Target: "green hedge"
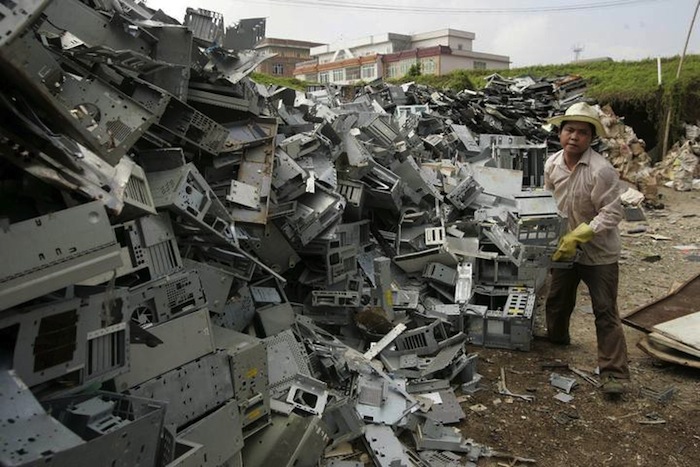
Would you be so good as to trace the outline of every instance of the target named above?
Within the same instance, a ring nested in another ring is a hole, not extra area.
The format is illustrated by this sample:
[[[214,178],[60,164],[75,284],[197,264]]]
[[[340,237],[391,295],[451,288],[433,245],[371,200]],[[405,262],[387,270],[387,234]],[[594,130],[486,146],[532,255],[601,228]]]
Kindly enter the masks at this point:
[[[250,78],[255,82],[264,85],[270,85],[281,86],[301,91],[305,91],[307,87],[310,83],[296,79],[296,78],[273,76],[262,73],[252,72]]]

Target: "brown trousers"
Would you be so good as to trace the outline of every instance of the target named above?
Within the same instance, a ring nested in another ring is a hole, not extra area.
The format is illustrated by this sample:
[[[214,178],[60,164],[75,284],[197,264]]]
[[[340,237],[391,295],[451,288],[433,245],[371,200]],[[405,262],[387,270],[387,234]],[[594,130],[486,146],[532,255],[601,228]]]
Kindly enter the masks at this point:
[[[578,285],[582,281],[587,285],[590,294],[595,321],[597,340],[598,364],[601,375],[610,375],[623,379],[629,379],[629,373],[626,343],[617,307],[617,297],[619,273],[619,263],[590,266],[575,263],[572,269],[552,269],[550,290],[546,303],[546,319],[549,339],[554,342],[565,344],[570,342],[569,330],[570,318],[575,306]]]

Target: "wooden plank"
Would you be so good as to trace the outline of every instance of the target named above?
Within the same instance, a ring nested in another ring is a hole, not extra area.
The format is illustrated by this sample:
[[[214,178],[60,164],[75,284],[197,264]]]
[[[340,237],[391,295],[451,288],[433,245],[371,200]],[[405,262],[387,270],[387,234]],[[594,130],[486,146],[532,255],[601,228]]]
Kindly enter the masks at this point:
[[[665,346],[651,342],[648,336],[643,336],[637,345],[641,350],[650,355],[661,360],[686,366],[700,369],[700,359],[697,359]]]
[[[652,332],[653,326],[697,311],[698,301],[700,297],[700,272],[679,288],[667,295],[649,304],[643,306],[626,315],[623,319],[623,323],[641,331]]]
[[[649,334],[649,338],[651,342],[656,344],[660,344],[685,353],[689,355],[700,359],[700,350],[694,348],[681,343],[675,340],[654,332]]]
[[[669,338],[696,349],[700,351],[700,312],[695,312],[685,316],[655,325],[652,330]]]

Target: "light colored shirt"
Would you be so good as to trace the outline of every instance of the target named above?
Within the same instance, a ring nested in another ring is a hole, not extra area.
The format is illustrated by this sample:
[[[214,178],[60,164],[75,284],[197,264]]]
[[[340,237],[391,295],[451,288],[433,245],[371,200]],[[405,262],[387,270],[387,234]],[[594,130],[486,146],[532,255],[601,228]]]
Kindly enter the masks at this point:
[[[564,160],[563,150],[552,155],[545,163],[545,188],[553,193],[561,213],[568,218],[568,226],[570,231],[582,223],[588,223],[594,232],[593,240],[579,246],[583,251],[577,262],[586,265],[600,265],[616,263],[619,259],[621,246],[618,225],[622,218],[623,212],[620,197],[618,174],[611,164],[600,154],[589,148],[583,155],[573,170],[569,170]]]

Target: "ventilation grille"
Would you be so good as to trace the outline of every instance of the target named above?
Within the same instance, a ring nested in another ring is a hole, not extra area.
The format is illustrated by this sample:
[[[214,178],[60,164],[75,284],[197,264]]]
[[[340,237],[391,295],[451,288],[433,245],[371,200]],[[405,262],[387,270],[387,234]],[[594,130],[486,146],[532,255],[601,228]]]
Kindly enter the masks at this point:
[[[97,331],[88,336],[87,347],[86,375],[86,380],[91,380],[125,366],[127,357],[126,348],[127,342],[126,323],[122,323]]]

